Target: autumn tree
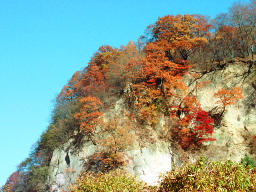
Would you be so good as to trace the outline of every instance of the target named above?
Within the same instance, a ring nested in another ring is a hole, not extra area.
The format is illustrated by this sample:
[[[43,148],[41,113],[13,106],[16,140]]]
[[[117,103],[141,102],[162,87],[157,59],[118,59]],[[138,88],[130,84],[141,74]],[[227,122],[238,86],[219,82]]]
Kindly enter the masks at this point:
[[[183,60],[187,60],[190,55],[197,49],[204,44],[207,43],[207,39],[205,37],[208,31],[208,26],[193,15],[183,15],[185,16],[180,15],[174,16],[169,15],[159,18],[158,21],[152,26],[152,33],[154,40],[162,42],[165,46],[166,56],[171,60],[179,59]]]
[[[211,137],[214,131],[214,123],[213,125],[214,120],[209,116],[208,112],[207,112],[203,110],[199,107],[193,109],[189,109],[179,121],[177,121],[172,131],[172,137],[176,142],[177,140],[179,144],[184,150],[191,149],[199,149],[202,145],[205,142],[214,141],[215,139]]]
[[[155,24],[148,27],[151,32],[152,37],[144,48],[145,53],[145,57],[140,60],[142,64],[140,70],[137,74],[137,82],[132,86],[132,90],[135,95],[137,106],[139,106],[141,112],[149,116],[149,111],[157,111],[157,107],[168,113],[168,108],[171,102],[178,104],[177,100],[179,100],[186,95],[187,86],[183,82],[182,77],[190,66],[188,60],[189,56],[202,46],[207,43],[207,37],[209,28],[206,21],[204,22],[202,18],[190,15],[180,16],[182,15],[172,16],[169,15],[159,18]],[[159,106],[160,102],[162,106]]]
[[[38,149],[38,143],[36,143],[33,147],[31,152],[28,158],[27,158],[22,162],[18,165],[17,170],[10,178],[10,183],[14,184],[15,182],[14,189],[11,191],[20,192],[31,192],[44,191],[48,191],[47,188],[48,168],[48,164],[47,157],[45,156],[43,151]]]
[[[225,111],[227,106],[234,104],[239,100],[243,98],[242,91],[240,87],[234,87],[233,89],[229,90],[228,90],[224,88],[221,89],[214,94],[214,96],[218,99],[217,103],[221,104],[222,110],[221,115],[222,113],[222,116]]]
[[[89,97],[84,97],[80,99],[81,105],[80,110],[81,111],[75,114],[75,118],[79,121],[80,126],[80,130],[85,134],[91,138],[93,136],[96,126],[99,124],[100,120],[99,118],[102,114],[102,112],[100,112],[102,105],[101,101],[97,98],[96,97],[88,96]]]
[[[80,71],[78,71],[74,73],[72,77],[69,81],[68,84],[63,87],[60,93],[57,97],[56,99],[58,103],[68,102],[72,101],[75,97],[81,96],[80,84],[82,72]]]
[[[109,88],[107,81],[106,73],[107,73],[109,67],[114,63],[118,62],[121,52],[117,49],[115,49],[109,46],[101,46],[91,59],[89,63],[87,68],[85,70],[86,72],[82,75],[81,84],[81,89],[82,89],[85,96],[92,95],[96,96],[103,97],[103,96]]]
[[[93,160],[99,161],[103,162],[105,166],[104,170],[109,169],[107,170],[112,169],[125,164],[125,160],[124,151],[128,149],[131,149],[134,144],[135,140],[135,136],[132,133],[134,130],[129,121],[128,117],[127,117],[124,112],[124,116],[121,120],[120,117],[115,116],[106,121],[101,123],[101,130],[97,132],[96,141],[102,148],[101,152],[94,155]]]
[[[101,132],[101,136],[103,137],[100,141],[101,146],[107,151],[105,152],[112,152],[116,153],[125,151],[127,149],[132,146],[134,141],[134,137],[132,133],[131,133],[133,129],[127,117],[122,118],[122,120],[118,117],[114,117],[109,121],[102,123],[103,129]]]
[[[6,185],[4,185],[0,188],[1,190],[1,192],[12,192],[16,191],[17,187],[19,183],[19,181],[21,178],[20,173],[16,171],[10,175],[5,184]]]
[[[136,47],[132,41],[130,41],[126,46],[122,46],[119,53],[118,58],[115,59],[109,66],[106,73],[106,80],[112,93],[117,95],[118,94],[122,94],[122,92],[127,84],[134,77],[131,75],[132,71],[131,69],[128,69],[128,64],[132,62],[130,61],[133,60],[139,57],[139,54]]]
[[[244,57],[248,57],[246,56],[250,55],[250,51],[251,45],[255,44],[256,30],[255,31],[256,24],[255,7],[253,7],[253,0],[251,4],[244,4],[235,3],[230,9],[230,14],[232,26],[236,27],[238,32],[237,34],[239,38],[239,44],[238,51],[239,56]]]
[[[215,32],[212,39],[210,43],[212,48],[215,52],[215,58],[217,53],[220,55],[217,55],[219,60],[223,60],[227,58],[240,57],[248,57],[251,53],[251,47],[254,43],[255,45],[256,29],[255,31],[256,21],[255,10],[256,10],[254,0],[249,3],[245,4],[238,3],[234,3],[232,7],[230,8],[228,13],[218,15],[213,21],[213,25],[215,25]]]
[[[209,116],[208,112],[205,111],[200,108],[196,112],[195,118],[193,124],[194,124],[194,128],[193,133],[195,138],[194,140],[198,146],[199,145],[203,143],[203,142],[214,141],[215,139],[211,137],[214,131],[213,122],[214,122],[212,118]]]
[[[64,101],[70,102],[77,98],[81,97],[90,96],[88,95],[101,97],[108,90],[109,86],[107,80],[107,76],[106,74],[112,64],[118,63],[122,54],[122,52],[117,49],[113,48],[110,46],[101,46],[91,59],[87,66],[82,71],[78,71],[74,73],[72,77],[67,84],[63,88],[57,98],[57,102],[60,103]]]
[[[206,35],[208,34],[208,27],[206,23],[192,15],[183,15],[172,16],[168,15],[160,18],[158,20],[154,25],[150,26],[151,30],[152,30],[153,42],[147,44],[145,48],[146,52],[146,59],[145,64],[143,70],[145,76],[151,77],[148,81],[156,83],[162,86],[164,84],[169,85],[166,92],[168,93],[172,92],[171,89],[172,87],[176,88],[179,86],[184,86],[177,83],[177,79],[178,79],[183,75],[185,70],[189,68],[188,58],[195,50],[199,48],[203,45],[207,43]]]
[[[212,53],[212,60],[215,61],[219,62],[224,60],[234,58],[236,55],[236,50],[239,45],[239,39],[237,35],[238,32],[236,28],[224,25],[224,26],[219,27],[216,31],[214,36],[211,40],[210,42],[212,47],[211,51]]]
[[[122,46],[121,49],[121,50],[128,59],[130,59],[138,56],[138,54],[139,54],[135,44],[134,45],[133,41],[129,41],[129,42],[126,46]]]
[[[157,111],[161,110],[166,111],[170,99],[174,100],[180,93],[175,90],[181,90],[185,89],[185,85],[181,80],[181,74],[184,67],[177,65],[173,62],[169,61],[161,47],[154,43],[150,43],[145,47],[146,53],[145,58],[142,58],[140,62],[142,63],[141,70],[136,74],[138,74],[137,78],[142,80],[136,82],[131,86],[133,95],[136,100],[136,106],[140,112],[138,115],[143,120],[149,119],[153,119],[148,122],[156,122]]]

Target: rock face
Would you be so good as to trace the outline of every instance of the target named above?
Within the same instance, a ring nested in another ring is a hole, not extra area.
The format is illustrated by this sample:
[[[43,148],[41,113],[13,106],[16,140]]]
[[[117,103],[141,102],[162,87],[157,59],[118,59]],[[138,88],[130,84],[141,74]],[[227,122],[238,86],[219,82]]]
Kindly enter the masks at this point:
[[[198,90],[196,94],[199,101],[204,110],[210,112],[218,107],[217,99],[214,97],[214,93],[223,88],[227,89],[236,86],[241,87],[244,98],[235,104],[227,107],[226,111],[223,115],[222,121],[215,129],[213,137],[216,138],[216,141],[205,145],[209,145],[206,150],[192,153],[189,154],[189,160],[193,161],[200,156],[206,156],[210,159],[215,160],[224,160],[229,159],[235,161],[240,161],[243,156],[250,151],[246,135],[251,134],[255,132],[256,114],[255,106],[250,106],[251,101],[254,99],[255,89],[253,88],[247,75],[249,64],[241,64],[240,60],[236,62],[226,66],[224,69],[210,72],[203,75],[197,82],[209,82],[206,86]],[[183,163],[178,161],[180,154],[171,147],[170,143],[157,137],[154,143],[148,144],[142,147],[138,147],[139,145],[134,149],[125,151],[128,162],[124,168],[144,181],[151,185],[157,184],[160,173],[164,173],[172,168],[172,163]],[[88,141],[85,141],[78,151],[72,144],[71,140],[61,148],[54,151],[50,165],[50,174],[49,181],[53,191],[61,191],[61,189],[67,190],[68,186],[73,183],[82,170],[89,157],[95,153],[100,151],[99,147]],[[122,110],[125,110],[124,100],[120,99],[113,108],[112,113],[120,114]],[[162,119],[157,127],[163,128],[166,120]],[[191,87],[196,83],[194,82]]]
[[[151,185],[155,185],[159,179],[159,174],[171,170],[172,160],[172,156],[169,150],[168,143],[161,142],[136,150],[127,151],[127,157],[129,162],[125,168],[126,170],[135,175],[140,179]],[[66,149],[70,147],[67,143],[62,150],[55,150],[50,166],[50,175],[49,182],[53,191],[61,191],[62,189],[67,190],[69,185],[74,182],[84,167],[89,157],[97,151],[97,147],[90,142],[87,142],[79,151],[72,154],[72,150],[74,152],[71,148],[69,150],[70,165],[67,164],[65,160],[66,154],[67,154]]]
[[[215,92],[223,88],[230,89],[236,86],[241,87],[243,94],[243,99],[240,100],[235,104],[228,106],[224,114],[220,125],[216,127],[213,137],[216,138],[216,141],[212,143],[205,155],[213,159],[220,160],[224,160],[229,159],[238,162],[243,158],[246,153],[249,153],[248,142],[246,135],[251,134],[255,132],[256,114],[255,107],[250,106],[252,102],[252,96],[254,99],[255,91],[250,83],[250,79],[247,75],[249,65],[241,63],[242,62],[238,61],[237,62],[227,65],[225,69],[213,72],[204,76],[200,81],[209,81],[210,83],[205,87],[198,91],[198,99],[201,104],[202,108],[206,111],[210,111],[219,106],[214,95]]]
[[[84,164],[88,158],[90,156],[94,154],[96,150],[96,146],[91,142],[85,142],[83,146],[81,147],[79,151],[76,150],[72,144],[71,140],[67,143],[60,149],[55,150],[52,157],[50,165],[50,171],[49,182],[51,186],[52,191],[61,191],[62,189],[67,190],[68,186],[75,181],[75,180],[79,175],[82,169]],[[67,159],[69,159],[68,163]]]
[[[172,160],[172,156],[169,150],[168,143],[159,143],[146,147],[145,147],[140,150],[133,150],[128,152],[128,156],[132,157],[129,163],[126,168],[129,172],[137,176],[137,177],[145,182],[150,185],[156,185],[159,180],[159,176],[161,173],[165,173],[167,171],[171,170]]]
[[[72,144],[72,140],[63,145],[61,149],[56,149],[53,154],[50,165],[50,171],[49,182],[52,191],[68,190],[68,186],[72,183],[74,183],[77,177],[78,177],[82,170],[87,170],[88,162],[91,156],[96,153],[101,151],[101,148],[90,141],[82,141],[83,144],[78,149]],[[171,170],[171,165],[174,160],[171,154],[170,147],[170,143],[160,140],[156,139],[154,143],[148,144],[146,146],[140,147],[139,143],[135,143],[136,148],[125,152],[125,157],[127,160],[127,165],[123,168],[132,174],[136,175],[138,178],[151,185],[156,185],[159,179],[160,174],[165,172]],[[116,103],[113,109],[108,112],[110,114],[105,114],[105,118],[108,118],[114,115],[121,117],[121,114],[125,107],[123,99],[119,99]],[[160,128],[164,125],[164,119],[161,119],[159,124]]]

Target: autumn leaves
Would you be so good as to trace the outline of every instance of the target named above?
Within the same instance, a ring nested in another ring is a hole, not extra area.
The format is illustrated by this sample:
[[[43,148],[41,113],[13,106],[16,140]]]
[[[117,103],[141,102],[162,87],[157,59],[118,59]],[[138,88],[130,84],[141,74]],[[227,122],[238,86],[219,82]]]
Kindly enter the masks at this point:
[[[142,125],[148,125],[154,127],[158,122],[159,118],[159,114],[163,114],[171,119],[172,123],[167,129],[166,135],[171,135],[171,139],[179,143],[184,150],[192,147],[197,148],[204,142],[215,140],[211,136],[214,130],[213,120],[206,111],[201,108],[194,91],[190,91],[184,80],[184,75],[188,72],[191,67],[189,57],[207,44],[211,34],[208,30],[212,27],[203,16],[184,15],[170,16],[170,15],[159,18],[155,24],[149,26],[150,36],[143,49],[138,51],[132,42],[118,50],[109,46],[102,46],[94,55],[86,68],[82,71],[75,73],[69,82],[63,89],[59,96],[59,102],[68,102],[73,99],[80,103],[80,109],[74,116],[80,127],[80,132],[88,136],[92,139],[96,131],[96,127],[102,127],[102,141],[106,141],[105,144],[117,149],[120,153],[119,147],[123,150],[133,142],[123,144],[119,139],[124,135],[129,135],[131,130],[137,130],[130,125],[124,124],[115,118],[106,122],[101,121],[103,113],[111,106],[110,98],[124,96],[131,112],[135,118],[136,122]],[[229,91],[224,89],[219,91],[215,94],[222,106],[224,112],[226,106],[234,103],[242,97],[241,89],[235,88]],[[129,118],[124,114],[122,118]]]
[[[79,121],[80,128],[86,135],[90,135],[90,136],[94,133],[95,129],[95,128],[99,123],[100,119],[98,118],[104,113],[100,112],[102,105],[101,101],[95,97],[89,96],[88,97],[84,97],[80,99],[81,104],[82,104],[80,108],[80,112],[79,112],[75,114],[75,118]]]

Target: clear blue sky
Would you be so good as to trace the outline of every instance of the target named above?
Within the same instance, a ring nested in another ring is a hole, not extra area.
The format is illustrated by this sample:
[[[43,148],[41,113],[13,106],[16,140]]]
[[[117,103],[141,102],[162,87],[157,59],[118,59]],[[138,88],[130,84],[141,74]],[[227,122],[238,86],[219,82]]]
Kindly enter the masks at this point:
[[[154,23],[158,17],[170,14],[193,14],[197,13],[214,17],[217,14],[227,11],[234,0],[156,0],[85,0],[0,0],[0,81],[1,85],[0,100],[0,186],[4,184],[9,175],[15,170],[17,165],[28,156],[31,147],[38,139],[49,123],[54,99],[64,85],[76,70],[80,70],[85,67],[90,58],[100,45],[108,44],[115,47],[126,44],[131,40],[136,41],[148,25]]]

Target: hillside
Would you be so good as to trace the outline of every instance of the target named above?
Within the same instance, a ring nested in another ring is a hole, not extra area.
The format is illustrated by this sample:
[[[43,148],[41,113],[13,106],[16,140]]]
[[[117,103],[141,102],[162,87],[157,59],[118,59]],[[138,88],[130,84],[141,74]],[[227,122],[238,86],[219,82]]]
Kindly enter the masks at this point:
[[[203,15],[168,15],[160,18],[146,29],[145,35],[138,39],[136,43],[131,41],[125,46],[114,48],[107,45],[101,46],[84,69],[75,73],[56,98],[56,103],[48,129],[41,135],[40,139],[29,157],[21,163],[16,171],[2,188],[2,192],[13,191],[38,192],[36,191],[67,191],[71,184],[76,183],[76,179],[89,171],[95,173],[101,172],[106,173],[120,169],[138,177],[141,181],[153,186],[159,184],[159,178],[160,174],[180,167],[184,167],[186,163],[196,163],[202,156],[207,157],[209,161],[222,161],[231,160],[238,163],[245,157],[255,161],[256,139],[255,141],[256,72],[255,49],[256,1],[252,1],[249,5],[244,6],[240,5],[235,6],[225,16],[221,15],[209,22]]]

